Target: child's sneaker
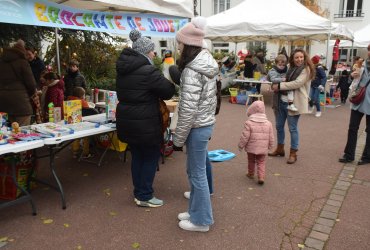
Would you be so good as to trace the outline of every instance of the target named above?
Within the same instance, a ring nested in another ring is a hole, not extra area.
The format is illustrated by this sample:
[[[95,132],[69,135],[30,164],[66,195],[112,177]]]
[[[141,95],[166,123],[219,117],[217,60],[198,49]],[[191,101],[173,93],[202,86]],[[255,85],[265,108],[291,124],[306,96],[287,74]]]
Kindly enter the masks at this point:
[[[319,110],[317,113],[316,111],[315,117],[321,117],[321,112]]]
[[[288,110],[292,111],[296,111],[295,112],[299,110],[293,105],[295,104],[289,104],[288,106]]]
[[[312,114],[314,111],[314,107],[312,106],[313,107],[309,107],[308,112],[310,114]]]
[[[79,157],[79,153],[77,150],[75,153],[74,151],[72,156],[74,159],[78,159]]]
[[[260,185],[264,185],[264,179],[263,178],[259,178],[258,181],[259,186]]]
[[[252,173],[247,173],[246,176],[250,179],[254,179],[254,174]]]
[[[86,155],[84,155],[83,154],[82,159],[87,159],[95,157],[94,156],[94,155],[90,153]]]

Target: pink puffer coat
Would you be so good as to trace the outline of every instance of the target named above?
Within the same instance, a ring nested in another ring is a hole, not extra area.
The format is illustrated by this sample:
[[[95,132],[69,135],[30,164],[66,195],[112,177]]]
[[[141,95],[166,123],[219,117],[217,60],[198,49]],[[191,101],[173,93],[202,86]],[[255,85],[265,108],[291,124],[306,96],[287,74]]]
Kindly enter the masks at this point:
[[[244,149],[246,152],[251,153],[258,155],[262,155],[267,154],[269,149],[273,149],[272,148],[274,144],[274,139],[273,128],[271,122],[267,120],[265,113],[265,107],[263,101],[255,101],[249,108],[247,112],[248,120],[245,122],[241,137],[238,145],[239,149]]]

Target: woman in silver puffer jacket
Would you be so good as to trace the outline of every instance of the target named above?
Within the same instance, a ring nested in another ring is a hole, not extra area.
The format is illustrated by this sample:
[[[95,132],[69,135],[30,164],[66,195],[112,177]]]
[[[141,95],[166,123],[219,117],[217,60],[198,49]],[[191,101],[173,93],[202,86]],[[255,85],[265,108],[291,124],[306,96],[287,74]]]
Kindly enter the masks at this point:
[[[204,34],[205,19],[201,17],[197,17],[187,24],[177,33],[176,37],[181,54],[179,68],[182,73],[180,86],[181,92],[179,104],[178,121],[173,141],[175,148],[179,148],[186,144],[187,150],[187,173],[191,189],[188,212],[178,214],[179,225],[182,229],[192,231],[207,232],[213,223],[213,219],[210,195],[206,174],[206,162],[208,143],[212,133],[215,122],[216,98],[216,76],[218,73],[218,65],[208,50],[202,49]]]

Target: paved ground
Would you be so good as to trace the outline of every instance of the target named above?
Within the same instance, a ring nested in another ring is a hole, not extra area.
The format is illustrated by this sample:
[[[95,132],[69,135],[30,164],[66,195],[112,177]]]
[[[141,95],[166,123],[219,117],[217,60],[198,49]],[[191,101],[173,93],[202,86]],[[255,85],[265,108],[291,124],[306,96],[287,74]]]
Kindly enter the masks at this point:
[[[157,174],[155,182],[156,195],[166,202],[165,206],[155,209],[137,208],[133,202],[130,172],[130,156],[126,163],[121,162],[113,152],[106,156],[106,164],[100,168],[87,163],[77,163],[66,148],[57,159],[58,172],[66,192],[67,209],[62,211],[59,195],[54,191],[41,186],[33,192],[38,211],[38,216],[31,216],[30,204],[23,204],[0,211],[0,241],[5,241],[3,249],[141,249],[298,249],[306,244],[305,249],[369,249],[370,243],[370,165],[358,167],[352,164],[343,165],[337,161],[344,147],[349,117],[349,104],[345,106],[326,110],[321,118],[308,115],[302,116],[299,123],[301,134],[301,145],[298,154],[298,163],[287,166],[285,158],[268,158],[266,184],[262,187],[245,177],[247,160],[245,154],[237,153],[237,157],[229,161],[221,163],[214,163],[215,194],[212,199],[215,222],[208,233],[194,233],[184,231],[178,228],[177,213],[186,211],[187,203],[182,194],[188,187],[184,166],[185,158],[184,153],[177,152],[168,159]],[[240,105],[233,105],[224,100],[215,131],[210,144],[210,149],[223,149],[238,153],[237,145],[245,115],[245,108]],[[46,162],[42,160],[39,172],[39,177],[50,178]],[[268,96],[265,101],[267,105],[267,114],[271,121],[274,120]],[[359,150],[363,147],[364,139],[361,133],[359,144]],[[43,224],[48,219],[54,220],[49,224]]]

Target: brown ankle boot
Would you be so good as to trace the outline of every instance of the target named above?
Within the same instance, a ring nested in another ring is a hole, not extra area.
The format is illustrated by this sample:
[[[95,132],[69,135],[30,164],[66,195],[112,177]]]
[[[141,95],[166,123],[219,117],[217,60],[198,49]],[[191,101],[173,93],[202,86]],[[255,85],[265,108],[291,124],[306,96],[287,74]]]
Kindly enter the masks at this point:
[[[296,162],[297,160],[297,156],[296,152],[299,150],[294,149],[290,149],[290,153],[289,157],[287,161],[288,164],[292,164]]]
[[[268,153],[268,156],[283,156],[283,157],[285,156],[284,145],[285,144],[278,144],[277,147],[274,152],[270,153]]]

